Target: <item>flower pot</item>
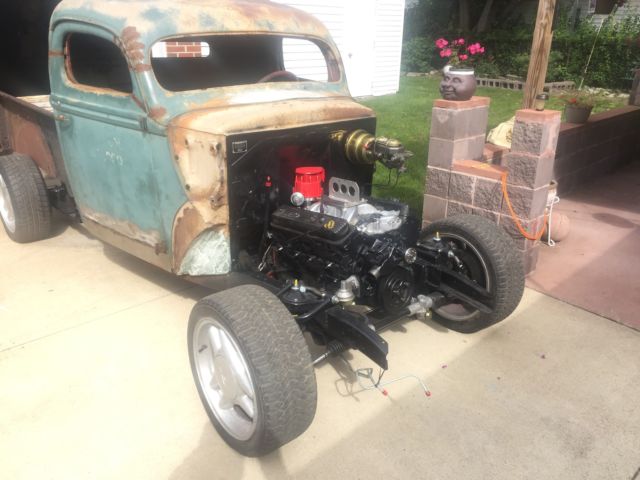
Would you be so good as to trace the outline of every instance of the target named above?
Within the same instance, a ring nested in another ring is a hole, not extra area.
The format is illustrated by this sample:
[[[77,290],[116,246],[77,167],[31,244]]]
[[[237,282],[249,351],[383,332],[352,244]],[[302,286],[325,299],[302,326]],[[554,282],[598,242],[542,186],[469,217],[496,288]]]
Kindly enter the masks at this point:
[[[477,87],[475,74],[473,69],[458,68],[448,65],[443,68],[443,79],[440,85],[440,92],[443,99],[450,100],[463,101],[470,100],[474,94]]]
[[[586,107],[571,105],[565,105],[565,121],[569,123],[582,124],[587,122],[590,115],[593,107]]]

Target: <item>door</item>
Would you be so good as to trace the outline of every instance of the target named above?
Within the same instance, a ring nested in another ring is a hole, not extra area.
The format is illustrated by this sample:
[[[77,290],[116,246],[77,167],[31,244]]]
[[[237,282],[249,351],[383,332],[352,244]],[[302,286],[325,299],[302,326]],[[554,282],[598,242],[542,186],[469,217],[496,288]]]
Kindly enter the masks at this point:
[[[112,240],[123,237],[158,254],[165,252],[168,243],[159,206],[159,190],[154,174],[152,151],[153,142],[146,130],[146,115],[136,81],[120,48],[113,41],[114,36],[97,27],[68,23],[57,27],[52,38],[63,48],[64,61],[59,63],[57,75],[52,63],[52,105],[56,114],[59,137],[72,190],[83,220],[90,230],[95,227],[98,236],[111,243],[119,243]],[[118,245],[134,254],[147,258],[129,246]]]

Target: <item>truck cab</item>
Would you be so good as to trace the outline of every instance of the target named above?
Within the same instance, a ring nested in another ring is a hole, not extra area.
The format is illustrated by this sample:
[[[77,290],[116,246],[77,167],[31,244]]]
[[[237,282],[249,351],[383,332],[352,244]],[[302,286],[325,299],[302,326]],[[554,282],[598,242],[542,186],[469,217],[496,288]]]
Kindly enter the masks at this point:
[[[309,148],[320,150],[327,147],[330,130],[364,128],[373,133],[375,128],[374,113],[351,100],[338,50],[324,26],[312,17],[291,8],[267,2],[91,2],[67,0],[61,3],[52,14],[49,46],[50,103],[53,110],[69,188],[85,227],[94,235],[167,270],[184,275],[225,275],[232,271],[232,254],[241,251],[252,235],[237,216],[244,202],[259,188],[246,175],[271,176],[274,182],[287,173],[286,162],[296,161],[296,167],[318,159],[303,157]],[[295,48],[314,57],[314,79],[301,78],[287,69],[286,60],[295,67]],[[154,45],[200,45],[199,56],[154,57]]]

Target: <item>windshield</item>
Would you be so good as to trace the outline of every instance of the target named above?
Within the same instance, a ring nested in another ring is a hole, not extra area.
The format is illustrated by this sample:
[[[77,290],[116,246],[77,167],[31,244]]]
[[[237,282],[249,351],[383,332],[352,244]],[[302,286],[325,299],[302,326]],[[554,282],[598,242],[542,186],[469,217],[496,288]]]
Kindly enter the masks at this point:
[[[153,46],[151,64],[158,82],[164,89],[175,92],[199,90],[221,87],[277,82],[339,82],[341,78],[339,65],[330,47],[321,41],[302,38],[273,35],[216,35],[178,38],[159,42]]]

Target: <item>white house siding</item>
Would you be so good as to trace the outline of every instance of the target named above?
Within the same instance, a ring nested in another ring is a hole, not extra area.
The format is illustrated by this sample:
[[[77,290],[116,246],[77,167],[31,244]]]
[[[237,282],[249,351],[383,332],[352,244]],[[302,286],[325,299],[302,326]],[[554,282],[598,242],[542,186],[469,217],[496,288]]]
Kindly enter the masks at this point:
[[[325,58],[317,45],[312,42],[306,40],[292,39],[285,39],[283,43],[283,53],[285,70],[289,71],[301,78],[319,81],[328,81],[328,70]]]
[[[340,51],[344,64],[351,94],[355,96],[383,95],[397,92],[399,86],[400,66],[405,0],[323,0],[274,0],[300,9],[310,13],[323,22],[330,32]],[[285,52],[287,64],[295,68],[294,74],[320,80],[327,70],[320,68],[317,53],[312,56],[309,46],[304,47],[294,42],[287,45]]]
[[[383,95],[397,92],[399,88],[402,46],[402,36],[404,24],[404,14],[405,0],[376,0],[376,33],[374,49],[375,55],[375,66],[372,84],[372,95]]]

